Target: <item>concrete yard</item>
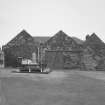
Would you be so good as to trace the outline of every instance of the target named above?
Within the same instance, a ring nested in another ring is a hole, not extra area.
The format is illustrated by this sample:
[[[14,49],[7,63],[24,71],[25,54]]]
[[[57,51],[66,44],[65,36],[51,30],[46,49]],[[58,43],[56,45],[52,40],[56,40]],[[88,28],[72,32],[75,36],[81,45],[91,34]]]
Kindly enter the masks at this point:
[[[62,71],[64,70],[58,71],[54,71],[49,74],[36,74],[28,73],[30,74],[24,73],[13,73],[9,72],[12,70],[8,70],[2,69],[0,73],[0,105],[105,105],[105,72],[87,71],[82,71],[74,70]]]

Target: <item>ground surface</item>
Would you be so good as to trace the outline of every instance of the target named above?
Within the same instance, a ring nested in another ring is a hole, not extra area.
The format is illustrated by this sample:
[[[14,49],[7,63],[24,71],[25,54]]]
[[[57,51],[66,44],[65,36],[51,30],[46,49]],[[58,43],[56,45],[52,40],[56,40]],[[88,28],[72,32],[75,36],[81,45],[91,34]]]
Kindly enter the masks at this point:
[[[97,72],[77,71],[65,71],[67,72],[57,71],[52,72],[49,74],[29,74],[21,73],[23,74],[15,73],[11,73],[4,70],[1,70],[0,75],[0,105],[105,105],[105,73],[103,72]]]

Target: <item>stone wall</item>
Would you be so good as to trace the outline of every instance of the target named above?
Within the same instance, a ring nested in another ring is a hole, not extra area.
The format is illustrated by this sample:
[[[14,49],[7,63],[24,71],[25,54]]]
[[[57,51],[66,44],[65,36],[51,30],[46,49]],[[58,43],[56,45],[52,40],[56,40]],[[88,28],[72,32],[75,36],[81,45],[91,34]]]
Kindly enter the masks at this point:
[[[51,51],[46,51],[45,58],[46,61],[45,61],[47,64],[47,66],[53,69],[68,69],[81,68],[81,63],[80,60],[81,62],[80,58],[81,60],[80,56],[80,52],[70,51],[57,51],[51,50],[53,51],[49,50]]]

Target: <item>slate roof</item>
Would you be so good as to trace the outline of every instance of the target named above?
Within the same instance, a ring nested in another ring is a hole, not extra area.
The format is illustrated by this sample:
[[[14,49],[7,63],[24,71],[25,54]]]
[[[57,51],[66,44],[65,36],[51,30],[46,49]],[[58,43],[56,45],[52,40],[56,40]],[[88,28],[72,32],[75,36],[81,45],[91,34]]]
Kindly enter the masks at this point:
[[[95,54],[101,56],[105,56],[105,43],[94,33],[90,35],[88,35],[86,36],[86,40],[83,45],[84,48],[88,47],[88,46],[93,50]]]
[[[7,47],[5,48],[10,47],[11,47],[15,45],[16,46],[22,45],[23,44],[27,42],[31,42],[30,43],[34,42],[33,37],[25,30],[23,30],[18,34],[11,40],[5,45],[2,47]]]
[[[73,38],[69,36],[61,30],[58,32],[53,36],[49,39],[48,38],[47,42],[45,42],[44,46],[48,48],[49,49],[55,50],[56,49],[60,49],[67,50],[68,48],[68,50],[76,48],[80,48],[79,47],[78,45],[74,39],[71,39]]]
[[[88,35],[87,34],[86,39],[83,45],[84,45],[84,47],[88,46],[92,47],[93,46],[97,46],[98,48],[98,45],[101,46],[105,45],[105,44],[99,37],[99,36],[94,33],[90,35]]]
[[[89,43],[91,42],[98,43],[103,43],[103,42],[99,37],[99,36],[94,33],[90,34],[92,35],[87,35],[86,38],[86,43],[90,42]]]
[[[61,30],[55,34],[55,35],[51,37],[47,36],[32,36],[25,30],[23,30],[19,33],[11,40],[5,45],[4,44],[3,48],[11,47],[15,45],[19,46],[20,45],[28,41],[29,42],[33,42],[37,45],[36,46],[40,44],[38,43],[45,43],[52,40],[52,39],[56,39],[57,37],[62,40],[64,40],[60,38],[63,37],[61,38],[66,37],[67,37],[78,44],[83,44],[83,41],[75,37],[71,37],[69,36]]]
[[[72,38],[77,44],[81,45],[85,42],[84,41],[76,37],[72,37]]]
[[[50,38],[53,38],[49,36],[34,36],[33,38],[34,38],[34,40],[36,42],[44,43],[49,40]],[[84,41],[76,37],[71,37],[77,44],[82,45]],[[61,32],[63,32],[65,34],[62,30]],[[59,33],[59,34],[61,34]],[[69,36],[67,35],[67,36]],[[59,31],[60,32],[60,31]]]
[[[35,42],[44,43],[52,37],[44,36],[36,36],[34,37],[33,37]]]

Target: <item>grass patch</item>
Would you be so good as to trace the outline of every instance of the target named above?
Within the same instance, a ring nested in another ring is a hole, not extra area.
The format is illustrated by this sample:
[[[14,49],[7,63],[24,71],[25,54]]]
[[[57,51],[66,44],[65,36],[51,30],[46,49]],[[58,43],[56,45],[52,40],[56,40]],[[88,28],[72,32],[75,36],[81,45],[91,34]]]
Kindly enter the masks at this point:
[[[105,82],[100,80],[95,79],[85,76],[83,76],[76,72],[70,71],[72,72],[66,72],[67,76],[64,76],[61,80],[61,76],[60,78],[56,78],[44,79],[34,80],[28,79],[21,77],[10,77],[6,78],[6,77],[0,79],[1,83],[1,89],[2,93],[5,97],[6,103],[8,103],[8,105],[105,105]]]

